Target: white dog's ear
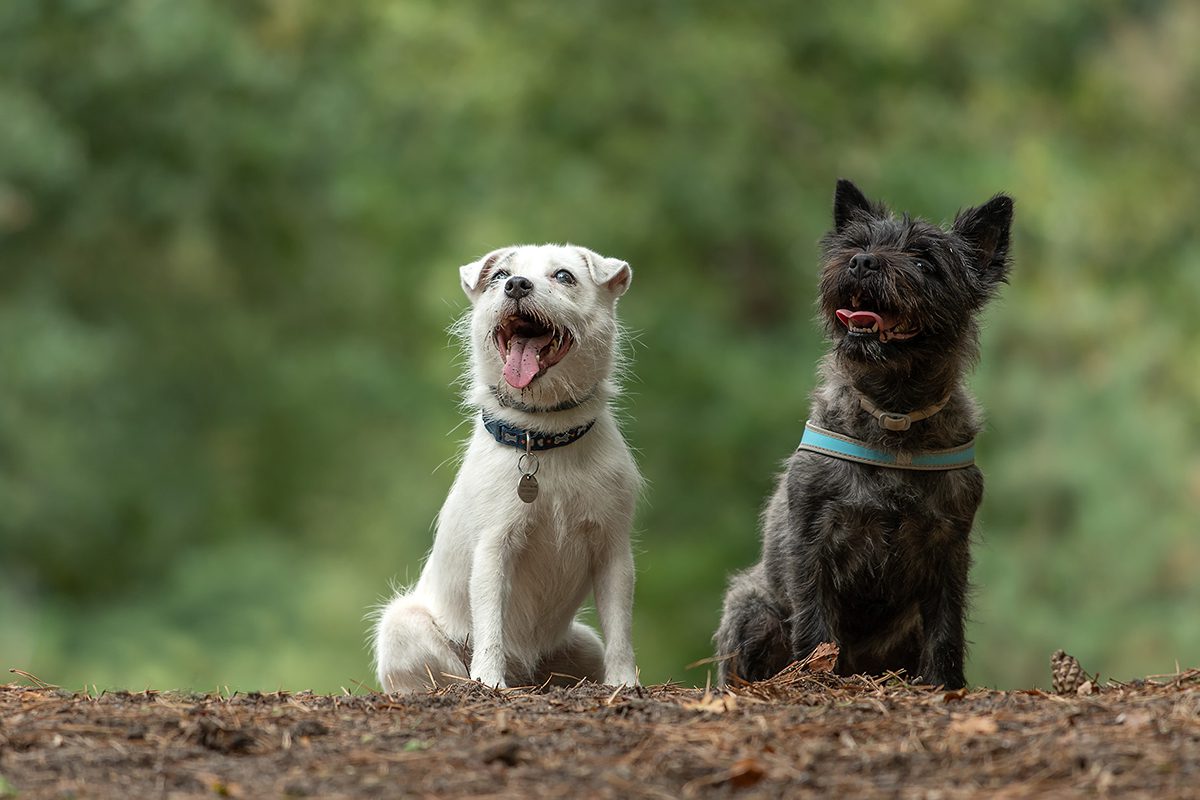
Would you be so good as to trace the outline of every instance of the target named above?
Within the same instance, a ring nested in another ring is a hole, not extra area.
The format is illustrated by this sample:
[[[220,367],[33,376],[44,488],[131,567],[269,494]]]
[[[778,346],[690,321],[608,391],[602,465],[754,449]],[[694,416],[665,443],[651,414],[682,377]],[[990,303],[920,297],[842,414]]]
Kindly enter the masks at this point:
[[[629,289],[632,278],[632,271],[628,263],[618,259],[605,257],[586,248],[579,247],[578,249],[587,265],[591,276],[596,284],[607,287],[616,298],[622,295]]]
[[[459,267],[461,286],[473,304],[486,287],[486,277],[499,260],[511,252],[513,248],[507,247],[495,250],[487,254],[478,260]]]

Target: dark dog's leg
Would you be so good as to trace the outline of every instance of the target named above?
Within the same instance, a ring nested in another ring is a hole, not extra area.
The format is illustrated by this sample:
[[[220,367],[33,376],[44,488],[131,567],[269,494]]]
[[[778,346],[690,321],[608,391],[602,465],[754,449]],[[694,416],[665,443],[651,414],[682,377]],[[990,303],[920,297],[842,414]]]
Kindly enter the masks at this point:
[[[966,644],[965,639],[965,612],[969,563],[969,555],[965,546],[951,555],[949,567],[938,588],[923,601],[921,607],[924,635],[919,672],[924,683],[942,685],[949,689],[959,689],[965,687],[964,664]]]
[[[743,680],[754,681],[769,678],[785,667],[792,659],[785,615],[772,599],[760,564],[733,577],[725,597],[721,623],[714,638],[718,663],[718,683],[725,686],[735,674]]]
[[[818,603],[814,600],[809,602],[805,607],[798,608],[791,622],[791,634],[790,643],[791,657],[789,661],[801,660],[810,654],[820,644],[828,642],[840,644],[832,633],[825,615]],[[838,665],[838,674],[850,674],[844,669],[850,662],[850,653],[839,654]]]

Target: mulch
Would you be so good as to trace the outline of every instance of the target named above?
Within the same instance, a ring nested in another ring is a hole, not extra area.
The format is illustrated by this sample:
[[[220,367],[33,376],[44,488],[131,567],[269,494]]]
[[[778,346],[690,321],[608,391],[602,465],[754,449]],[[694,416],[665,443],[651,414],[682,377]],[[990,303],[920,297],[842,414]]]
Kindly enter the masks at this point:
[[[1128,683],[1086,683],[1063,695],[1037,691],[946,691],[906,684],[899,675],[838,677],[819,661],[791,667],[772,680],[721,691],[665,685],[616,690],[591,684],[496,691],[476,684],[453,684],[425,694],[399,698],[379,694],[115,692],[75,693],[38,685],[0,685],[0,797],[245,797],[744,797],[1200,797],[1200,669]]]

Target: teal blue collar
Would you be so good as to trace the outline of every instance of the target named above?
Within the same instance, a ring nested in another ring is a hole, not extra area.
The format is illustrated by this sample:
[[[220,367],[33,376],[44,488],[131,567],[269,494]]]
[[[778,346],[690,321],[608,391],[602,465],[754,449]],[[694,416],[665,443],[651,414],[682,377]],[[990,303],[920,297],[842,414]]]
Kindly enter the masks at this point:
[[[808,421],[801,441],[797,449],[817,453],[844,460],[886,468],[910,470],[941,471],[965,468],[974,464],[974,439],[956,448],[910,453],[900,452],[892,453],[874,449],[861,441],[820,427]]]

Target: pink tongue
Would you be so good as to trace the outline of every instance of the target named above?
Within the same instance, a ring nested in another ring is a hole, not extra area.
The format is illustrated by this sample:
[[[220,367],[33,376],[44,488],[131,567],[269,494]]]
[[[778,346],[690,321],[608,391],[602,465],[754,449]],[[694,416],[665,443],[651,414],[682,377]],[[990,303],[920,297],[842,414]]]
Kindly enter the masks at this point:
[[[864,328],[869,328],[877,324],[880,332],[890,329],[895,323],[894,318],[888,317],[886,318],[872,311],[839,309],[836,313],[837,318],[843,325]]]
[[[553,337],[552,332],[543,336],[535,338],[514,337],[510,343],[503,372],[506,381],[515,388],[522,389],[529,385],[538,374],[540,370],[538,355],[541,350],[550,343]]]

